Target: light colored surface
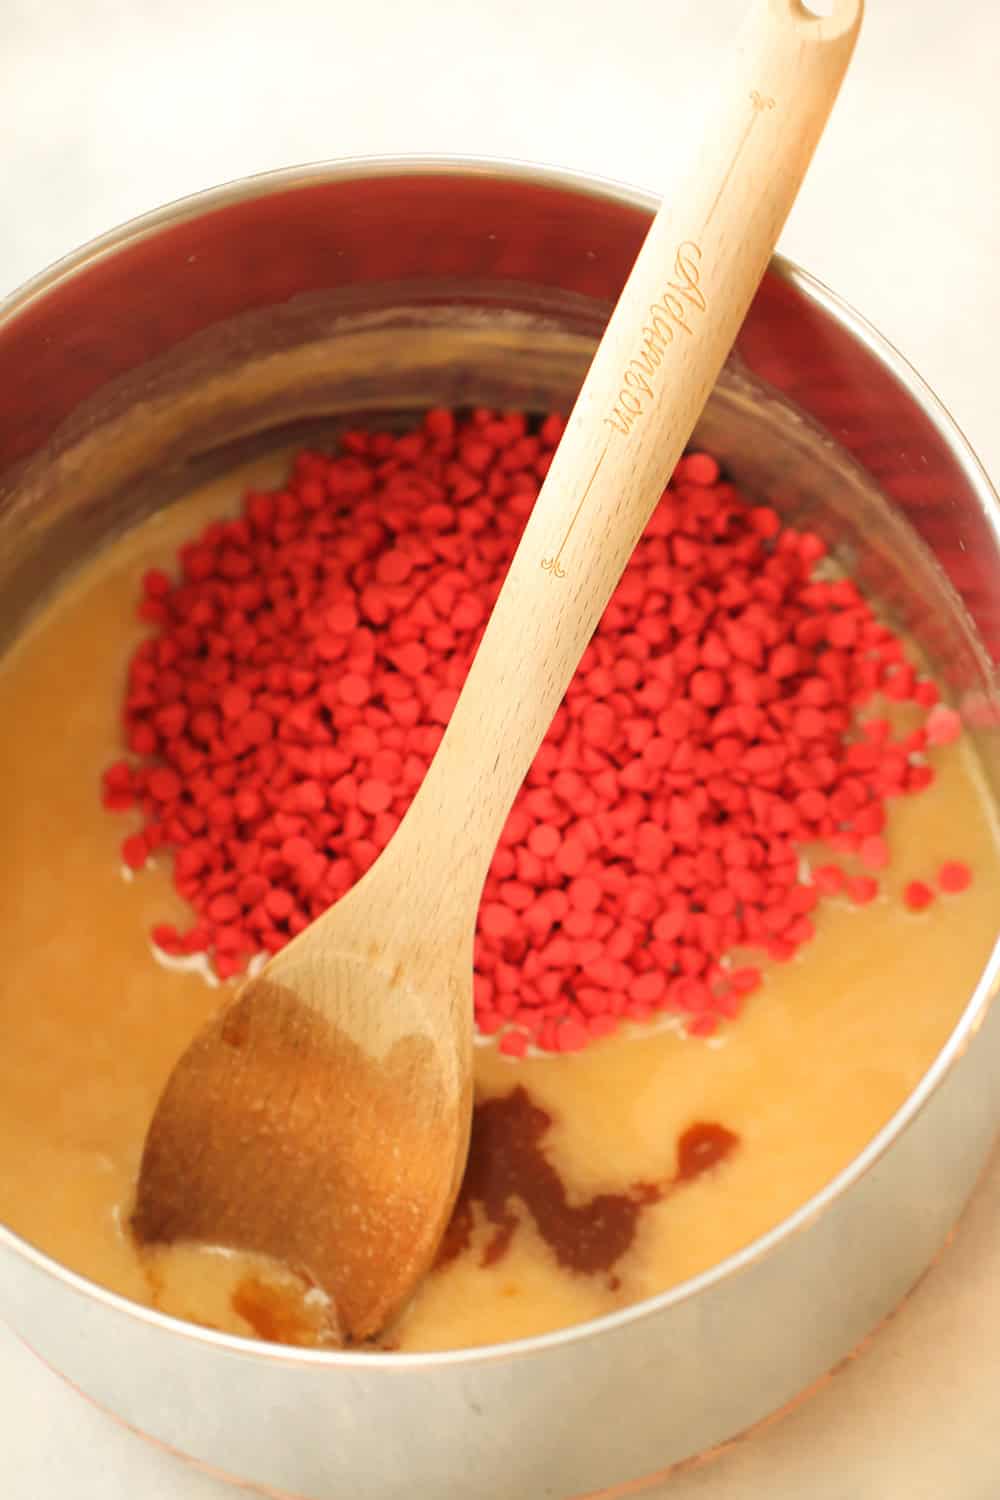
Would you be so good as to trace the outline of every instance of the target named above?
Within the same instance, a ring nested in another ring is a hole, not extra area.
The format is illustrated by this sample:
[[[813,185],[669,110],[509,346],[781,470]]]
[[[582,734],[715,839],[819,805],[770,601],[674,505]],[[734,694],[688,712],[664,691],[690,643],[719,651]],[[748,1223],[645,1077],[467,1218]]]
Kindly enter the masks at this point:
[[[8,211],[0,244],[0,290],[6,291],[56,257],[127,217],[220,180],[289,163],[356,152],[451,151],[520,156],[566,164],[658,188],[669,184],[671,159],[700,108],[699,93],[743,8],[740,0],[636,0],[626,9],[584,0],[426,0],[376,0],[349,8],[332,0],[172,0],[88,0],[0,0],[4,87],[0,103],[0,185]],[[994,159],[1000,134],[1000,96],[993,73],[1000,46],[1000,10],[989,0],[944,7],[939,0],[873,0],[852,73],[780,246],[858,306],[917,366],[956,416],[994,477],[1000,476],[993,342],[1000,327],[1000,286],[995,279],[1000,223]],[[880,1500],[893,1493],[915,1500],[994,1500],[1000,1465],[993,1352],[1000,1336],[1000,1159],[993,1167],[946,1259],[867,1353],[800,1411],[703,1470],[676,1477],[668,1500],[799,1500]],[[219,1500],[230,1492],[150,1449],[94,1412],[0,1331],[0,1427],[4,1500]]]

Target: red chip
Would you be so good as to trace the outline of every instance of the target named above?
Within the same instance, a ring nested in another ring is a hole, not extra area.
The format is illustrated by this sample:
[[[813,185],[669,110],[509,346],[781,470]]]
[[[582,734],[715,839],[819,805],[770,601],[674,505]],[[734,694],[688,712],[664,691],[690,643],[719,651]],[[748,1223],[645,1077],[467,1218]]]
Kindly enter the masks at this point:
[[[380,557],[376,567],[376,576],[381,583],[389,585],[400,584],[408,578],[412,570],[412,563],[410,558],[403,552],[396,550],[385,553]]]
[[[224,717],[230,720],[238,720],[249,711],[252,705],[252,699],[250,693],[243,687],[236,685],[231,685],[223,690],[219,700],[220,706]]]
[[[121,852],[124,863],[132,869],[139,869],[146,864],[149,853],[149,847],[145,835],[138,833],[129,836],[122,843]]]
[[[498,1044],[500,1052],[510,1057],[521,1058],[525,1055],[528,1045],[528,1037],[525,1032],[509,1030],[503,1033]]]
[[[581,877],[571,881],[568,890],[569,899],[573,907],[582,912],[593,912],[600,906],[602,898],[602,891],[600,885],[592,879]]]
[[[839,866],[831,864],[824,864],[814,869],[813,878],[816,886],[823,894],[832,895],[843,890],[846,878],[844,872]]]
[[[962,734],[962,721],[960,716],[954,709],[939,703],[931,709],[926,722],[927,741],[930,746],[939,746],[955,742]]]
[[[928,907],[935,899],[933,889],[923,881],[914,880],[907,883],[903,892],[903,899],[908,908],[913,911],[921,911]]]
[[[958,893],[967,889],[972,881],[972,870],[966,863],[959,861],[947,861],[941,865],[938,874],[938,883],[942,891],[949,893]]]
[[[274,888],[269,891],[264,899],[264,905],[270,916],[279,921],[287,918],[294,909],[294,899],[290,893],[278,888]]]
[[[539,858],[546,859],[552,858],[561,847],[561,838],[557,829],[545,824],[538,824],[531,831],[528,837],[528,846]]]
[[[516,919],[510,907],[500,903],[492,903],[481,909],[480,924],[483,931],[492,937],[502,938],[508,936],[516,929]]]
[[[171,802],[180,796],[183,789],[183,785],[181,779],[175,771],[169,767],[161,766],[154,769],[147,778],[146,787],[149,794],[161,802]]]
[[[686,483],[691,483],[706,487],[714,486],[718,481],[720,472],[718,461],[709,454],[696,452],[684,457],[678,465],[676,478]]]
[[[885,869],[889,863],[889,851],[885,839],[878,835],[862,838],[859,848],[859,855],[863,863],[871,869]]]
[[[563,1019],[559,1025],[556,1035],[556,1044],[559,1052],[570,1052],[579,1051],[586,1047],[590,1039],[590,1033],[585,1023],[569,1015]]]
[[[338,696],[343,703],[354,706],[360,706],[367,703],[371,695],[371,685],[365,678],[355,673],[349,673],[340,679],[337,690]]]
[[[240,731],[249,745],[261,745],[271,738],[274,728],[273,720],[269,714],[260,709],[251,709],[240,721]]]
[[[393,789],[383,781],[376,779],[369,779],[361,783],[358,793],[358,804],[363,811],[372,814],[382,812],[390,806],[393,800]]]
[[[849,877],[846,881],[846,891],[851,901],[857,904],[867,904],[871,902],[877,897],[879,890],[878,881],[873,878],[864,876]]]

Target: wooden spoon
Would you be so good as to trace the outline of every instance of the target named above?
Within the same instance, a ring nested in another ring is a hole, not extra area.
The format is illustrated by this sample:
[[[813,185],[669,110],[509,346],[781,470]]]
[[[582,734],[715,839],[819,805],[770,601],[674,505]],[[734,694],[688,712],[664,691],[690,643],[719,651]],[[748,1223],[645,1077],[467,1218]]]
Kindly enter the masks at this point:
[[[832,15],[819,19],[798,0],[757,0],[706,140],[656,217],[594,359],[438,752],[392,843],[353,890],[270,961],[199,1035],[177,1064],[159,1103],[145,1143],[132,1226],[140,1242],[195,1240],[267,1253],[300,1270],[331,1294],[345,1338],[375,1335],[397,1313],[433,1260],[463,1173],[470,1127],[473,940],[481,889],[508,811],[599,619],[713,386],[769,259],[841,83],[860,23],[863,0],[834,0]]]

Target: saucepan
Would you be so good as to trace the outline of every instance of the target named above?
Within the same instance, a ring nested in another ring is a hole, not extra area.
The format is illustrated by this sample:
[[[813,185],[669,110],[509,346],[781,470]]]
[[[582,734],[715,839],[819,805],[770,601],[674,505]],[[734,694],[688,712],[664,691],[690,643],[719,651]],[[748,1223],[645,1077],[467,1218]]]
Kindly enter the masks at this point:
[[[655,208],[643,193],[563,172],[487,161],[383,159],[341,162],[254,178],[183,201],[124,227],[49,270],[0,307],[0,649],[77,564],[175,494],[273,445],[320,436],[359,414],[395,422],[431,403],[567,410]],[[844,1358],[919,1278],[947,1237],[980,1173],[1000,1121],[1000,950],[995,950],[947,1043],[911,1097],[851,1166],[783,1223],[707,1273],[617,1314],[549,1335],[466,1351],[418,1355],[299,1351],[221,1335],[142,1308],[81,1278],[0,1226],[0,1312],[33,1349],[90,1397],[142,1432],[220,1473],[308,1500],[587,1495],[639,1482],[754,1425]],[[1000,640],[1000,508],[986,478],[948,414],[902,358],[855,313],[805,272],[776,258],[761,287],[697,433],[739,481],[822,533],[928,654],[974,733],[985,772],[1000,795],[1000,758],[993,691]]]

